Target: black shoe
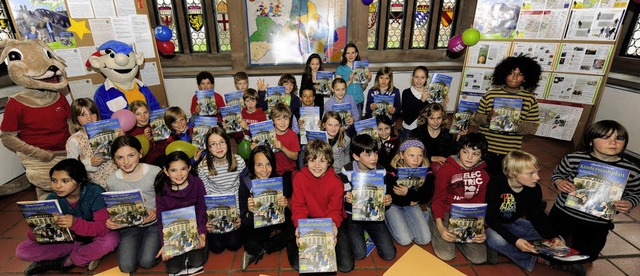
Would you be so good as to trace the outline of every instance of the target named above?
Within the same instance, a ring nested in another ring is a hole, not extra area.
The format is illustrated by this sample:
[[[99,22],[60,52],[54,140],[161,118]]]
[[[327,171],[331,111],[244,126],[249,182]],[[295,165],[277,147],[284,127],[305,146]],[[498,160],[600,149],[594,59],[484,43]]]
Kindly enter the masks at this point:
[[[572,263],[574,264],[562,264],[552,265],[551,268],[554,269],[563,271],[568,272],[574,275],[581,276],[585,276],[586,274],[586,270],[582,264],[576,263]]]
[[[486,251],[487,256],[487,260],[486,263],[489,264],[497,264],[499,260],[499,253],[493,249],[487,248],[487,253]]]
[[[256,255],[253,255],[245,251],[242,256],[241,269],[243,271],[245,271],[249,264],[253,263],[256,264],[262,259],[265,253],[264,249],[263,251]]]
[[[34,275],[43,273],[48,271],[53,270],[65,272],[71,267],[65,267],[64,264],[65,261],[68,256],[65,256],[60,258],[52,260],[46,260],[32,263],[24,269],[24,275]]]

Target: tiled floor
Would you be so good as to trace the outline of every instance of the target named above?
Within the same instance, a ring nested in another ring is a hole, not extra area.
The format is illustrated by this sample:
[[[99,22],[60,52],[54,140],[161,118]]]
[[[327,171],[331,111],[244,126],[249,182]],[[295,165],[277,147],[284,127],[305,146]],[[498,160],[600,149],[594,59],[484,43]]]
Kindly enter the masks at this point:
[[[603,251],[600,259],[586,266],[590,275],[605,275],[609,276],[624,275],[640,275],[640,265],[640,208],[636,208],[629,214],[620,214],[615,219],[616,227],[609,235],[607,244]],[[14,202],[22,200],[32,200],[36,197],[33,188],[14,195],[0,198],[0,274],[21,274],[27,263],[14,256],[15,246],[25,238],[27,227]],[[252,265],[244,272],[239,271],[242,249],[237,252],[225,252],[219,255],[209,255],[209,260],[204,267],[206,275],[296,275],[299,274],[290,268],[284,251],[268,255],[256,265]],[[548,209],[552,206],[556,193],[549,180],[551,172],[564,154],[573,150],[570,143],[545,138],[531,137],[526,139],[524,149],[535,154],[541,159],[543,167],[541,172],[544,198],[548,203]],[[448,263],[460,271],[468,275],[564,275],[544,265],[538,265],[533,273],[527,273],[502,256],[498,265],[471,265],[458,251],[458,256]],[[394,263],[380,259],[375,252],[365,259],[356,262],[356,269],[348,275],[381,275]],[[90,272],[80,268],[73,269],[70,273],[91,275],[117,266],[116,256],[113,252],[105,257],[96,271]],[[140,270],[134,274],[155,275],[162,275],[164,271],[164,265],[159,265],[151,269]],[[399,258],[410,248],[397,245]],[[423,246],[428,252],[433,252],[431,245]]]

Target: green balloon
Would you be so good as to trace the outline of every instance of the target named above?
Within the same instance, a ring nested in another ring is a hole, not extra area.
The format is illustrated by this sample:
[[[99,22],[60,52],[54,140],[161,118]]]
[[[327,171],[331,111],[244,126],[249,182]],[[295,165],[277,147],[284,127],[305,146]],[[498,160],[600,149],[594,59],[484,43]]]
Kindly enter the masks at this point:
[[[472,28],[468,28],[470,29],[465,30],[462,35],[462,40],[465,45],[470,46],[476,45],[479,42],[480,38],[480,32],[476,29]]]
[[[197,149],[194,145],[185,141],[179,140],[180,141],[175,141],[169,144],[164,152],[168,155],[173,152],[176,151],[181,151],[187,154],[189,158],[193,158],[194,155]]]
[[[238,153],[243,159],[248,160],[250,156],[251,150],[251,142],[248,140],[244,140],[238,144]]]

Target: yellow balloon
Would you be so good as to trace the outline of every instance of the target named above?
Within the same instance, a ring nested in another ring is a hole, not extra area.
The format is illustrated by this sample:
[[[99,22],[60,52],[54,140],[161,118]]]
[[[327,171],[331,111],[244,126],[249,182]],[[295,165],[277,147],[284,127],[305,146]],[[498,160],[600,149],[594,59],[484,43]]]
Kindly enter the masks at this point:
[[[173,152],[176,151],[181,151],[188,155],[189,158],[193,158],[194,155],[196,151],[196,147],[192,144],[185,141],[179,140],[180,141],[175,141],[169,144],[164,152],[168,155]]]
[[[147,155],[145,154],[148,154],[150,146],[150,143],[146,136],[144,134],[140,134],[135,136],[139,141],[142,147],[142,155],[143,157]]]

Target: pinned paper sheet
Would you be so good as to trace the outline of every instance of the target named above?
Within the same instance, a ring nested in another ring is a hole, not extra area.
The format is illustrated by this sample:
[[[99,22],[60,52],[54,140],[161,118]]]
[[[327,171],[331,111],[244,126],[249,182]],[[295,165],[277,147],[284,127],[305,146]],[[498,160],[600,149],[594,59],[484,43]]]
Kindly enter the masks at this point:
[[[131,274],[129,273],[124,273],[120,271],[119,267],[115,267],[100,273],[93,275],[96,276],[127,276]]]
[[[465,274],[457,270],[443,261],[428,252],[417,245],[413,245],[410,249],[387,270],[383,275],[388,276],[424,275],[465,275]]]

